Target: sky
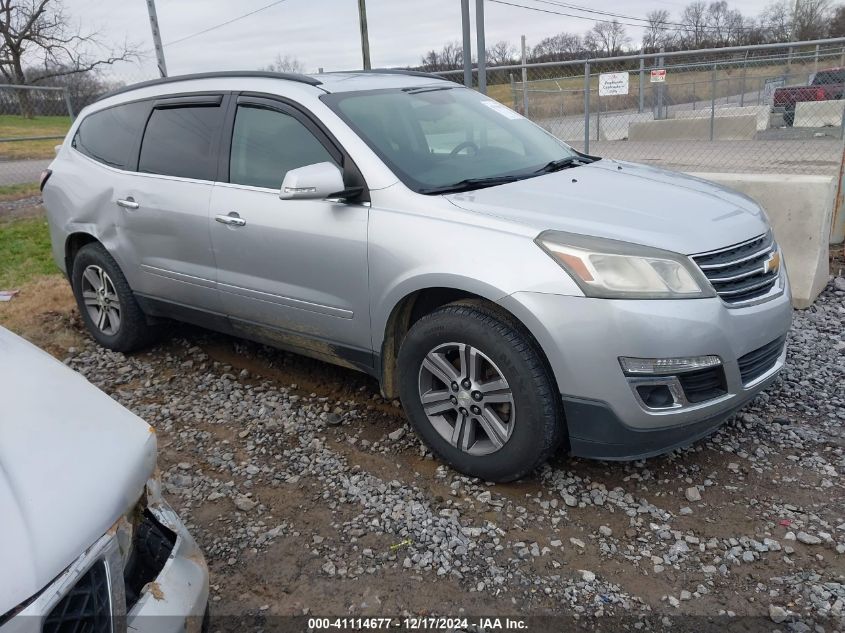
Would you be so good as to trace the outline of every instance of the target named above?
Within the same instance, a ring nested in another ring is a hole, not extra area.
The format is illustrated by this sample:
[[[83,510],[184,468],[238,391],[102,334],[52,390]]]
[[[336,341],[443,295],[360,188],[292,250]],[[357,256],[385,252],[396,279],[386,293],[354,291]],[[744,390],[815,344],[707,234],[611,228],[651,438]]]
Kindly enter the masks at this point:
[[[170,43],[269,4],[272,0],[155,0],[169,75],[215,70],[256,69],[269,65],[278,55],[296,57],[308,72],[361,68],[362,64],[358,23],[357,0],[288,0],[216,30],[180,42]],[[366,0],[372,63],[373,68],[416,65],[427,50],[438,49],[447,41],[461,39],[460,0]],[[147,55],[138,65],[116,67],[113,73],[131,80],[156,76],[155,63],[145,0],[64,0],[65,11],[86,30],[96,30],[102,40],[118,45],[126,41],[137,44]],[[530,46],[546,36],[563,31],[582,33],[593,26],[593,21],[537,12],[486,1],[485,6],[485,29],[488,46],[499,40],[508,40],[516,46],[524,33]],[[576,5],[640,17],[653,9],[667,9],[676,19],[687,2],[680,0],[569,0]],[[747,15],[757,15],[772,0],[735,0],[729,4]],[[576,13],[538,0],[511,0],[523,4],[560,11]],[[638,42],[643,31],[627,26],[628,35]],[[475,0],[470,1],[474,22]],[[473,48],[475,53],[475,33],[473,25]],[[594,14],[580,13],[584,16],[599,17]]]

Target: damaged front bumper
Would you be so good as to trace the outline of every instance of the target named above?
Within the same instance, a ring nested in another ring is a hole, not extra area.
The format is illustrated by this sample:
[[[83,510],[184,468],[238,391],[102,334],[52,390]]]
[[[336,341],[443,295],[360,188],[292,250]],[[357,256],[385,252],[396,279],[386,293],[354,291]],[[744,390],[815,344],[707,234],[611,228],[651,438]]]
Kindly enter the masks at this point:
[[[208,570],[201,551],[175,512],[161,497],[159,481],[156,476],[147,483],[145,498],[82,554],[42,591],[19,607],[14,614],[7,614],[0,626],[0,633],[37,633],[54,630],[87,630],[93,633],[152,632],[200,632],[203,628],[208,596]]]

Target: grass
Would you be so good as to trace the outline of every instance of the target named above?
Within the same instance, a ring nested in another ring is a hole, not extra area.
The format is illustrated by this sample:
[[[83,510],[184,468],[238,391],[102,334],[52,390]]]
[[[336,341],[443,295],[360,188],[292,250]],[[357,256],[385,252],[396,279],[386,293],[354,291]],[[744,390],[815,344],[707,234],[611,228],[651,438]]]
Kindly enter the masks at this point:
[[[15,289],[40,276],[57,274],[59,271],[52,259],[50,238],[46,220],[42,217],[13,219],[0,222],[0,289],[6,290]]]
[[[40,195],[39,183],[24,183],[2,186],[0,186],[0,202],[17,200],[27,198],[38,196]]]
[[[66,355],[68,347],[81,345],[84,341],[75,307],[75,301],[69,285],[52,260],[48,227],[44,217],[25,217],[13,219],[0,219],[0,290],[20,290],[18,294],[9,301],[0,303],[0,325],[18,334],[61,359]]]
[[[46,116],[29,119],[14,115],[0,115],[0,139],[21,138],[41,136],[50,136],[63,137],[67,132],[71,124],[70,116]],[[61,138],[44,140],[25,140],[0,143],[0,160],[15,160],[51,158],[54,154],[54,147],[61,142]]]

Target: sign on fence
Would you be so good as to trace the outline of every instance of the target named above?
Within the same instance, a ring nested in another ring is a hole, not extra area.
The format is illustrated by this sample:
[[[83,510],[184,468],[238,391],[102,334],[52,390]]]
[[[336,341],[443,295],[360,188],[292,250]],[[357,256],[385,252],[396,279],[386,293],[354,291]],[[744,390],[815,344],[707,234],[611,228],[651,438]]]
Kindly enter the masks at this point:
[[[786,78],[782,76],[781,77],[769,78],[765,79],[760,101],[767,104],[773,104],[774,93],[777,88],[783,87],[786,83]]]
[[[651,83],[664,83],[666,80],[666,69],[654,69],[650,71],[650,79]]]
[[[599,89],[599,96],[608,96],[627,95],[629,92],[629,74],[626,72],[616,72],[614,73],[601,73],[599,76],[598,91]]]

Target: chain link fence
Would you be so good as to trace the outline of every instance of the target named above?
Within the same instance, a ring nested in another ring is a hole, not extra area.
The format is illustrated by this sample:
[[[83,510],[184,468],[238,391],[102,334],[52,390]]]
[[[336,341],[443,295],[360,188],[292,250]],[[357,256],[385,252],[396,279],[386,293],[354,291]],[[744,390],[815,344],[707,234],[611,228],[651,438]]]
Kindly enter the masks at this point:
[[[103,94],[119,86],[149,78],[141,77],[120,81],[90,75],[55,79],[64,85],[39,85],[25,86],[10,84],[0,84],[0,197],[27,195],[35,191],[41,171],[47,167],[55,154],[55,147],[62,142],[76,114]]]
[[[491,97],[520,112],[572,146],[586,153],[662,166],[683,171],[837,174],[842,163],[845,116],[845,38],[832,40],[648,54],[493,67],[487,69],[487,93]],[[463,71],[448,71],[439,74],[460,82]]]
[[[70,93],[62,87],[22,86],[0,84],[0,187],[13,187],[37,182],[41,171],[48,165],[54,153],[54,147],[62,141],[73,119],[74,109]]]
[[[842,163],[845,114],[845,38],[831,40],[648,54],[487,67],[487,95],[520,112],[576,148],[587,153],[689,171],[801,173],[836,175]],[[102,94],[121,85],[150,77],[134,77],[130,82],[94,78],[51,86],[0,85],[0,190],[35,184],[70,126],[75,114]],[[439,74],[461,82],[462,69]]]

